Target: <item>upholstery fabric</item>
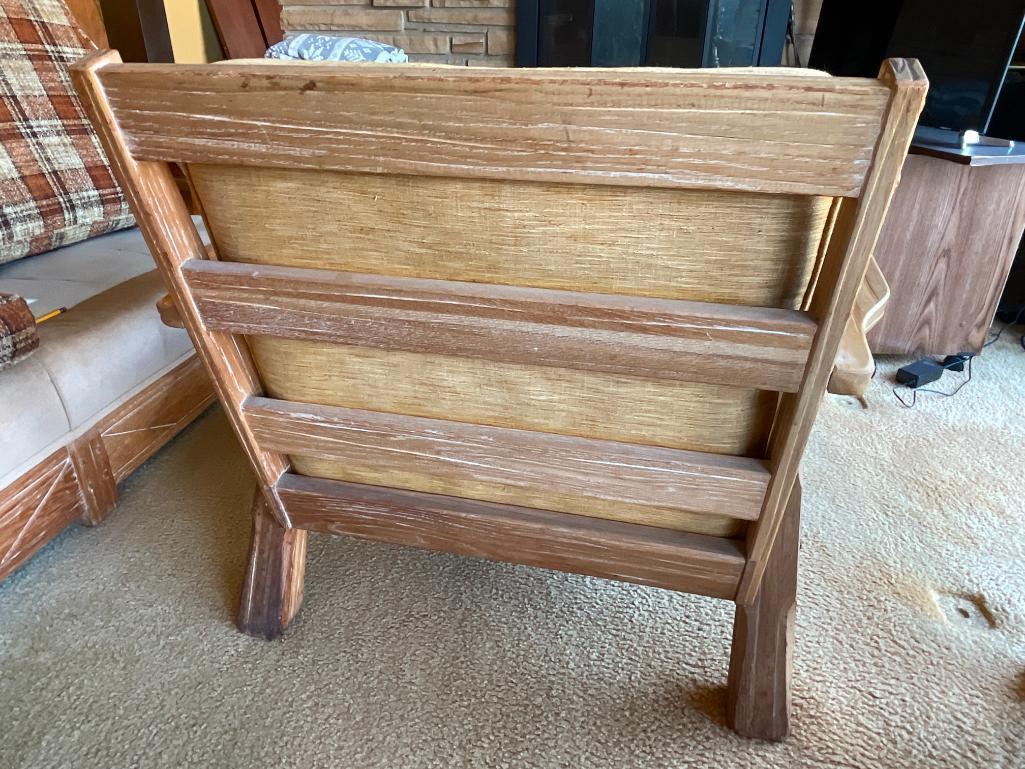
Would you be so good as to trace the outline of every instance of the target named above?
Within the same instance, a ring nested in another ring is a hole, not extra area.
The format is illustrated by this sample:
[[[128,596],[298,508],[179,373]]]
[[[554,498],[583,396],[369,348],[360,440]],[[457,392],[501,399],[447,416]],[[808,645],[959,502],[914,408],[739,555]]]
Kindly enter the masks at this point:
[[[60,307],[72,308],[87,299],[130,279],[155,269],[153,259],[139,230],[132,228],[80,242],[28,258],[0,265],[0,292],[13,292],[23,297],[37,317]]]
[[[171,362],[191,352],[193,348],[186,331],[164,326],[155,308],[157,301],[167,292],[159,274],[154,270],[120,284],[81,303],[71,310],[40,326],[40,349],[36,356],[44,364],[58,391],[73,430],[93,422],[122,394]]]
[[[132,225],[133,219],[128,204],[112,175],[108,161],[71,85],[68,67],[85,54],[68,11],[61,0],[0,0],[0,202],[0,264]]]
[[[4,487],[8,475],[32,457],[42,454],[40,459],[70,432],[71,426],[56,388],[39,354],[0,373],[0,490]]]
[[[24,299],[14,294],[0,293],[0,370],[7,368],[31,354],[40,345],[34,318]]]

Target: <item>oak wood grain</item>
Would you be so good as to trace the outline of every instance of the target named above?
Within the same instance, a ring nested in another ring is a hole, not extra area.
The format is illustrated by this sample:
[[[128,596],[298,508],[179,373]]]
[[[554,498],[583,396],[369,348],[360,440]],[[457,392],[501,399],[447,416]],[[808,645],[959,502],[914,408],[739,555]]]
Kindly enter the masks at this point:
[[[591,184],[725,189],[832,196],[859,194],[890,92],[873,80],[788,75],[783,69],[728,71],[508,69],[497,73],[492,68],[291,63],[273,66],[239,63],[217,67],[128,65],[106,69],[99,76],[130,153],[139,160],[209,162],[378,173],[574,182]]]
[[[73,522],[79,520],[86,509],[67,448],[62,447],[0,492],[0,581],[29,559],[36,552]]]
[[[796,607],[801,497],[800,480],[794,484],[758,595],[749,603],[738,603],[735,614],[727,690],[727,723],[742,736],[768,740],[781,740],[789,734],[792,705],[791,681],[793,670],[794,628]]]
[[[99,0],[64,0],[69,13],[84,47],[96,49],[108,47],[108,38],[102,15]]]
[[[816,324],[800,312],[457,282],[374,276],[351,273],[194,260],[181,268],[207,328],[226,332],[336,342],[365,347],[480,358],[496,361],[792,392],[799,386]]]
[[[436,550],[492,560],[530,565],[729,599],[733,597],[745,559],[740,541],[672,531],[665,529],[451,497],[310,478],[289,474],[282,477],[279,491],[296,527]]]
[[[115,481],[119,482],[153,454],[209,404],[212,397],[212,386],[197,358],[193,357],[147,386],[120,408],[102,418],[88,432],[52,454],[0,491],[0,580],[26,561],[39,549],[73,522],[96,524],[117,500]]]
[[[820,274],[809,304],[809,313],[819,324],[799,394],[782,396],[769,452],[769,465],[772,475],[759,520],[748,533],[748,562],[737,596],[739,603],[750,603],[756,595],[793,486],[797,478],[800,462],[835,361],[841,338],[877,240],[925,99],[929,83],[917,60],[891,59],[883,63],[879,79],[893,88],[893,94],[861,199],[845,198],[839,206]]]
[[[261,490],[257,487],[252,506],[252,528],[249,561],[243,586],[237,620],[237,628],[244,633],[269,639],[276,637],[288,627],[299,610],[303,600],[307,532],[300,528],[284,529],[276,519]]]
[[[676,528],[700,525],[700,516],[708,514],[717,525],[722,517],[751,520],[759,513],[768,475],[762,463],[756,460],[477,425],[308,404],[298,404],[253,397],[243,405],[243,412],[262,446],[291,455],[298,470],[310,466],[309,457],[330,461],[317,463],[315,475],[357,482],[589,515],[650,523]]]
[[[211,381],[198,357],[192,356],[133,397],[103,419],[98,427],[114,478],[119,482],[131,473],[157,450],[189,424],[212,403],[215,397]]]
[[[150,251],[170,288],[191,339],[208,370],[230,422],[255,470],[262,489],[273,511],[283,525],[289,525],[274,487],[278,477],[289,468],[285,457],[263,451],[256,445],[249,429],[239,412],[242,400],[262,390],[246,346],[233,336],[205,330],[180,270],[181,264],[190,259],[204,257],[206,251],[167,164],[136,160],[126,146],[122,130],[111,110],[108,95],[100,82],[99,73],[120,63],[118,53],[110,51],[99,51],[84,58],[71,67],[72,80],[111,163],[111,167],[125,192]]]
[[[114,475],[99,429],[94,427],[68,444],[68,451],[83,500],[82,522],[91,526],[100,524],[118,503],[117,481]]]
[[[875,252],[881,268],[891,283],[892,299],[886,314],[869,336],[870,349],[880,354],[919,355],[943,355],[961,352],[981,352],[1025,227],[1025,165],[972,167],[932,157],[909,155]]]

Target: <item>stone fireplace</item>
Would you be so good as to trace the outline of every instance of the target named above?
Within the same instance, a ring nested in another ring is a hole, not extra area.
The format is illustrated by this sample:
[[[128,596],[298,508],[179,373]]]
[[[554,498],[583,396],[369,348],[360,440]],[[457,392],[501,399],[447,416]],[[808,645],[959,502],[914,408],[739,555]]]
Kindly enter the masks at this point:
[[[282,0],[282,26],[286,34],[313,32],[364,37],[396,45],[404,49],[412,61],[468,65],[513,66],[516,62],[516,0]],[[796,41],[801,61],[806,62],[822,0],[795,0],[796,18]]]
[[[515,64],[515,0],[311,0],[282,0],[282,26],[286,35],[303,32],[313,32],[369,38],[401,47],[407,52],[411,61],[474,65],[511,66]]]

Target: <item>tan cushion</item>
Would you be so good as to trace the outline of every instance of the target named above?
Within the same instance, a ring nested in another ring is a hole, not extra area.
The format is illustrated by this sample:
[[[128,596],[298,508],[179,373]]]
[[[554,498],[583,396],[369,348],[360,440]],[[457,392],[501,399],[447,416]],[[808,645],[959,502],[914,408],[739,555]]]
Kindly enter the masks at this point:
[[[8,473],[55,442],[70,430],[70,424],[60,397],[38,353],[0,374],[0,485]]]
[[[152,271],[127,281],[83,302],[70,311],[40,326],[40,348],[36,355],[49,372],[64,404],[72,430],[88,424],[124,393],[191,350],[191,342],[184,330],[168,328],[161,323],[155,304],[166,292],[158,272]]]
[[[139,230],[134,228],[102,236],[0,266],[0,291],[15,293],[25,298],[36,318],[58,307],[71,307],[126,280],[155,269],[153,260]]]

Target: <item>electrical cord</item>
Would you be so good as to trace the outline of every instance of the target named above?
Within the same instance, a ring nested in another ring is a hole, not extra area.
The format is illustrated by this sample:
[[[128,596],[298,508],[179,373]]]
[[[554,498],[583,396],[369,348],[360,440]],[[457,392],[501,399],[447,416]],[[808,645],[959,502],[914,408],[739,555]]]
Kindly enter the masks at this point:
[[[1003,333],[1006,329],[1019,323],[1025,315],[1025,305],[1023,305],[1013,320],[1003,326],[994,337],[983,344],[983,349],[990,346],[1000,339]],[[1023,334],[1020,341],[1024,349],[1025,347],[1025,334]]]
[[[918,392],[936,394],[946,398],[954,396],[966,385],[972,380],[972,363],[975,357],[971,355],[966,358],[957,358],[945,364],[941,364],[943,369],[950,370],[960,365],[966,367],[967,377],[949,392],[924,387],[912,388],[905,385],[898,385],[892,389],[892,393],[902,407],[910,409],[916,405]],[[1023,306],[1012,321],[1002,326],[994,336],[982,345],[982,350],[994,344],[999,340],[1006,329],[1017,324],[1025,315],[1025,306]],[[912,396],[910,402],[901,397],[898,390],[902,388],[912,390]],[[1025,333],[1019,339],[1021,346],[1025,350]]]
[[[927,387],[912,388],[905,385],[898,385],[891,390],[893,394],[902,407],[910,409],[916,405],[919,392],[935,394],[945,397],[951,397],[955,395],[972,380],[972,362],[976,356],[972,355],[965,360],[959,359],[941,366],[947,371],[959,365],[966,366],[967,377],[950,392],[946,392]],[[909,404],[897,391],[902,388],[909,389],[913,393]]]

